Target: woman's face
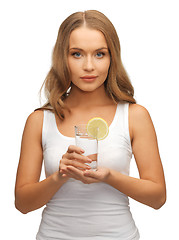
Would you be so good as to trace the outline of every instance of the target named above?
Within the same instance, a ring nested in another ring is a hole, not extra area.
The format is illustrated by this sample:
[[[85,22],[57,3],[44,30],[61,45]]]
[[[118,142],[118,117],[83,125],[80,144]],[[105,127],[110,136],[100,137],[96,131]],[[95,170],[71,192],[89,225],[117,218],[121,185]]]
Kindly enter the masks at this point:
[[[106,40],[104,36],[100,31],[88,28],[84,26],[72,31],[71,35],[70,33],[69,44],[68,63],[70,71],[71,76],[71,80],[74,85],[83,91],[87,91],[90,92],[95,90],[104,84],[107,77],[110,64],[110,56],[107,45]]]

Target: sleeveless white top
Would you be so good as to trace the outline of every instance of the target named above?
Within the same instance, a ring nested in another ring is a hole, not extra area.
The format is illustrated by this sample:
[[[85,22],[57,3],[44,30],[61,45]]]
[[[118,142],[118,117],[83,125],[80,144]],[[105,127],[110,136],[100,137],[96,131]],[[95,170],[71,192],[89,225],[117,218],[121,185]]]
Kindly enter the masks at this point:
[[[139,234],[131,214],[129,206],[129,201],[127,196],[111,186],[105,183],[100,183],[84,184],[77,180],[69,179],[56,193],[48,203],[43,211],[41,223],[37,235],[37,240],[112,240],[139,240]],[[128,122],[128,103],[118,103],[113,121],[109,127],[109,133],[107,138],[98,142],[98,166],[104,166],[120,172],[125,175],[129,175],[130,162],[132,155],[132,151],[129,133]],[[66,151],[69,145],[75,145],[75,138],[65,136],[60,133],[56,124],[55,115],[49,111],[44,111],[44,115],[42,136],[43,154],[45,167],[46,177],[48,177],[59,169],[59,162],[62,156]]]

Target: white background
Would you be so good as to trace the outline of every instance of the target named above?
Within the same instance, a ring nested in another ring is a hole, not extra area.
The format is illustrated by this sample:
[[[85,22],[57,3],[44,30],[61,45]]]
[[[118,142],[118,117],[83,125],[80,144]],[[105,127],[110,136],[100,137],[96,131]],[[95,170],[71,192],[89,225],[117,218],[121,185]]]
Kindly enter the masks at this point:
[[[71,13],[81,10],[95,9],[103,12],[113,23],[118,33],[121,44],[123,62],[135,89],[135,96],[139,104],[145,106],[151,114],[158,137],[159,147],[166,178],[168,197],[166,204],[158,211],[131,200],[131,210],[141,235],[141,240],[177,239],[178,233],[179,196],[178,185],[179,158],[178,153],[179,116],[178,112],[179,54],[179,37],[178,32],[179,26],[178,1],[170,0],[136,0],[100,1],[92,0],[88,1],[80,0],[71,1],[49,0],[8,0],[0,2],[0,97],[1,108],[0,141],[1,157],[0,192],[1,236],[5,239],[34,240],[40,222],[42,209],[23,215],[14,208],[14,187],[20,149],[21,137],[27,116],[36,108],[40,106],[38,93],[41,86],[51,65],[51,54],[57,35],[58,29],[62,21]],[[134,160],[132,158],[131,175],[138,176]]]

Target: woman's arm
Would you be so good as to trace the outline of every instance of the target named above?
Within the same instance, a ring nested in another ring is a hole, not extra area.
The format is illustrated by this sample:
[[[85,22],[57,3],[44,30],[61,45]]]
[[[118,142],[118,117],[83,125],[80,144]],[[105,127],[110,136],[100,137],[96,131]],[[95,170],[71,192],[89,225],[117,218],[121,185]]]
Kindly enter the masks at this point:
[[[42,137],[43,113],[42,111],[36,111],[31,114],[28,118],[25,126],[23,135],[22,140],[21,151],[18,169],[17,174],[15,190],[15,205],[17,209],[23,213],[27,213],[34,210],[39,208],[46,204],[58,190],[68,178],[61,177],[61,175],[58,171],[43,181],[39,182],[41,171],[43,156],[42,149],[42,145],[41,141]]]
[[[131,190],[131,197],[138,201],[150,206],[156,209],[158,209],[165,203],[166,199],[166,190],[165,179],[162,165],[159,152],[156,133],[150,116],[147,110],[143,107],[139,105],[135,104],[131,104],[129,108],[129,129],[132,141],[132,148],[135,160],[138,168],[140,179],[131,179],[134,181],[131,185],[135,182],[139,181],[136,186],[136,190],[137,194]]]

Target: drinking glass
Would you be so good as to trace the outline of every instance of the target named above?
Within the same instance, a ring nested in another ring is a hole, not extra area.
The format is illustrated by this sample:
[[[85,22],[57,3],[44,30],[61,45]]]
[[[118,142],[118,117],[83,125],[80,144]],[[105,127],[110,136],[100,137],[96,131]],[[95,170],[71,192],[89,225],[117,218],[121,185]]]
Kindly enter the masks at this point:
[[[75,127],[75,138],[76,146],[80,147],[81,148],[85,151],[83,155],[88,156],[91,160],[92,158],[92,163],[85,163],[91,167],[92,168],[90,169],[95,171],[97,167],[97,163],[98,149],[98,141],[96,137],[92,137],[88,135],[87,130],[87,125],[85,124],[81,124],[76,126]],[[97,137],[97,134],[96,135]]]

